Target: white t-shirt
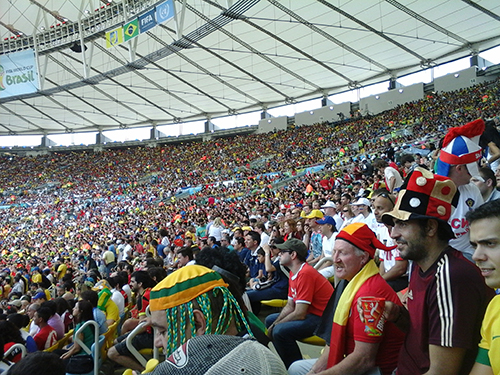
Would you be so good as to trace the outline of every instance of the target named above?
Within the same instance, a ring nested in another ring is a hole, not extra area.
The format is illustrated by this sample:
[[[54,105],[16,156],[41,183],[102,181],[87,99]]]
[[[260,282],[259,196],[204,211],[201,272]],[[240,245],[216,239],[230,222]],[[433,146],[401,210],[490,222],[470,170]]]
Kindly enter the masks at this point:
[[[119,311],[119,315],[122,316],[124,312],[125,304],[125,300],[123,296],[118,290],[114,289],[112,291],[111,299],[115,302],[118,307]]]
[[[397,248],[390,251],[378,250],[378,254],[379,258],[383,263],[385,272],[388,272],[391,268],[395,266],[397,257],[399,261],[400,255],[399,251]],[[379,240],[387,246],[391,246],[395,245],[394,240],[390,236],[388,229],[384,224],[378,223],[376,234]]]
[[[338,230],[339,232],[342,227],[344,221],[340,215],[338,214],[340,213],[336,213],[333,217],[334,221],[335,220],[337,232]]]
[[[132,292],[130,286],[127,284],[126,284],[122,286],[122,290],[127,294],[128,300],[129,302],[132,301]]]
[[[456,238],[449,241],[449,245],[460,251],[471,255],[474,253],[474,249],[470,244],[469,240],[470,236],[469,231],[469,223],[466,221],[465,216],[467,212],[477,208],[483,203],[483,199],[481,195],[480,191],[476,185],[472,183],[458,187],[459,197],[456,209],[452,214],[448,222],[451,226]]]
[[[322,240],[322,244],[323,252],[325,257],[333,257],[333,251],[336,237],[338,232],[334,232],[330,238],[327,238],[327,236],[323,236]],[[328,279],[334,276],[334,266],[333,265],[326,267],[319,270],[319,273],[323,275],[324,277]]]
[[[261,241],[259,245],[259,247],[263,247],[265,245],[269,243],[269,239],[270,237],[266,232],[262,232],[261,237]]]
[[[401,176],[397,170],[392,167],[389,166],[384,169],[384,173],[385,181],[387,185],[387,189],[389,189],[390,181],[390,180],[393,176],[395,179],[394,189],[401,187],[403,183],[403,180]]]
[[[323,236],[322,241],[322,246],[323,252],[325,257],[331,257],[333,256],[333,252],[336,236],[338,232],[334,232],[330,238],[326,237],[328,236]]]

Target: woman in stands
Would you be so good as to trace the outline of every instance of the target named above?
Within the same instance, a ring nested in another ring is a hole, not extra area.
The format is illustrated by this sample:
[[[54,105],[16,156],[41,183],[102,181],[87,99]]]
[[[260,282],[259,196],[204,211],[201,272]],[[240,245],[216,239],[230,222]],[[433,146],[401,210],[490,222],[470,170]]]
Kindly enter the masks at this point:
[[[298,236],[297,238],[304,242],[305,232],[304,227],[306,222],[304,218],[302,218],[298,220],[296,224],[296,235]]]
[[[292,238],[296,238],[302,240],[302,235],[297,231],[297,227],[296,223],[294,219],[287,219],[287,220],[283,222],[284,235],[284,239],[285,241]]]
[[[211,236],[215,237],[216,241],[219,243],[222,237],[222,231],[224,228],[221,217],[217,217],[209,228],[209,232],[208,236],[210,237]]]
[[[69,358],[74,355],[80,355],[87,354],[79,344],[74,339],[78,333],[78,337],[89,349],[95,341],[94,330],[92,326],[87,326],[82,332],[78,332],[83,325],[88,321],[93,320],[93,310],[90,301],[80,300],[76,304],[73,310],[73,314],[75,325],[73,337],[73,344],[61,355],[61,359],[69,361]]]

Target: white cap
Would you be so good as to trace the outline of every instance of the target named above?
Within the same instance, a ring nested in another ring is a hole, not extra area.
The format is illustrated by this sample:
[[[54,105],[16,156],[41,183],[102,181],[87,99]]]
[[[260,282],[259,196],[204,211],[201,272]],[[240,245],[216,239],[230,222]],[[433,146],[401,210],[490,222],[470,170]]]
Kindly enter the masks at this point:
[[[350,205],[363,205],[370,206],[370,201],[366,198],[360,198],[355,202]]]
[[[334,204],[332,201],[328,200],[325,204],[320,207],[323,208],[336,208],[335,202]]]

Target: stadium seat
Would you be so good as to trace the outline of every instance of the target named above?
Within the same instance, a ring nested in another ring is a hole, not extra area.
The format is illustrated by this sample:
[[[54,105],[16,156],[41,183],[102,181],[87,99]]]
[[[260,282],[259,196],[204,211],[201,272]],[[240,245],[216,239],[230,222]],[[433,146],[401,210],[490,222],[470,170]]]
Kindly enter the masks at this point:
[[[75,342],[77,342],[86,353],[91,355],[94,359],[94,370],[83,375],[99,375],[99,369],[101,365],[103,360],[100,354],[105,341],[105,337],[103,335],[99,335],[99,328],[98,323],[92,320],[89,320],[82,325],[76,333],[75,338]],[[95,336],[95,340],[90,349],[78,338],[79,332],[83,331],[87,326],[92,326],[94,331]],[[72,375],[74,374],[66,373],[66,375]]]
[[[103,361],[107,359],[107,353],[110,347],[111,348],[114,344],[114,340],[116,339],[117,335],[117,330],[120,322],[117,321],[109,327],[108,326],[108,330],[104,333],[105,342],[101,349],[101,356]]]
[[[55,350],[61,349],[70,342],[71,337],[72,338],[74,330],[72,329],[65,334],[63,338],[57,341],[53,346],[49,348],[44,350],[46,352],[52,352]]]

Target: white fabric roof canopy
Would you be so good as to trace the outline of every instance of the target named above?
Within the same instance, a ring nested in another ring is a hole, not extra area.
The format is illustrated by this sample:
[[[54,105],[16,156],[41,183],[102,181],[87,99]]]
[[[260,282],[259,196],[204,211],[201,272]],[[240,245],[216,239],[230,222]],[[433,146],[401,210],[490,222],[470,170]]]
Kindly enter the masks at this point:
[[[500,2],[493,0],[472,1],[444,0],[436,2],[417,0],[412,1],[378,0],[243,0],[237,1],[187,0],[181,48],[172,44],[178,40],[175,19],[168,21],[137,37],[136,61],[139,69],[131,69],[128,43],[107,50],[104,37],[86,41],[86,58],[91,60],[88,80],[84,80],[81,54],[67,48],[40,55],[40,67],[46,70],[43,88],[39,94],[0,100],[0,134],[49,134],[161,125],[249,111],[322,96],[399,76],[487,49],[500,44]],[[72,0],[11,0],[12,6],[1,8],[2,38],[10,37],[14,29],[30,36],[59,22],[53,14],[75,21],[88,16],[84,11],[101,7],[103,2]],[[179,22],[183,1],[174,0]],[[228,7],[233,15],[222,20],[221,15]],[[194,42],[195,31],[206,32]],[[150,8],[160,2],[146,1]]]

